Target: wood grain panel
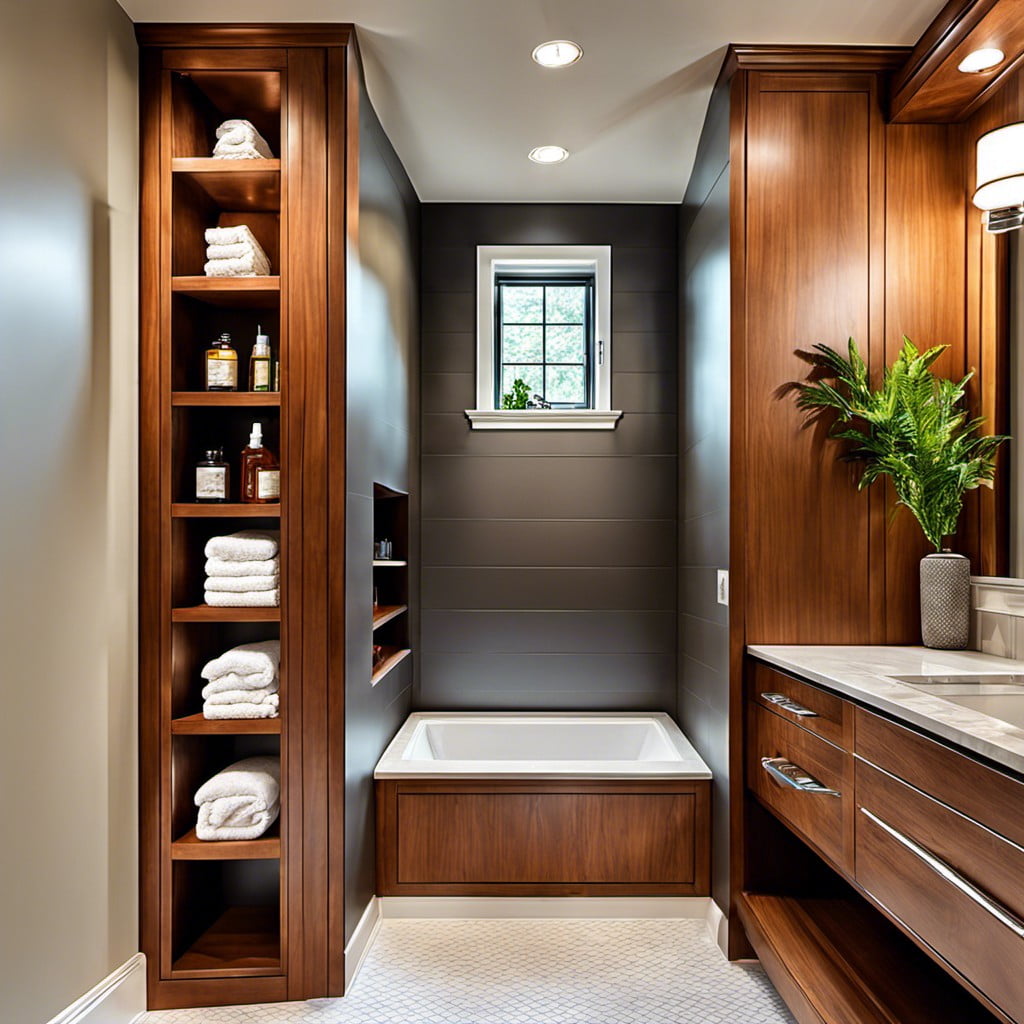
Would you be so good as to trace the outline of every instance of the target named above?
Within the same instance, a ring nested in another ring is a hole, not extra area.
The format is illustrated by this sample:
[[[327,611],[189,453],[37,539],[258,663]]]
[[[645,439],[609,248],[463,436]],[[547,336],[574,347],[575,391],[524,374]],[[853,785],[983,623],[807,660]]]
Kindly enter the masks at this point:
[[[454,781],[444,783],[378,782],[378,893],[539,894],[704,893],[708,885],[708,782],[671,781]]]
[[[853,751],[854,722],[853,706],[835,695],[772,668],[760,662],[753,662],[750,667],[749,696],[755,703],[783,719],[816,734],[847,751]],[[798,716],[763,697],[766,692],[781,693],[805,709],[814,712],[813,716]]]
[[[760,92],[760,76],[752,73],[746,149],[746,279],[744,397],[735,408],[744,445],[745,489],[755,498],[744,516],[745,642],[855,643],[869,640],[868,511],[866,498],[855,490],[855,471],[840,461],[823,425],[809,427],[784,386],[806,376],[807,366],[796,353],[822,341],[840,347],[850,335],[870,345],[870,139],[878,119],[872,78],[865,76],[837,76],[834,92]]]

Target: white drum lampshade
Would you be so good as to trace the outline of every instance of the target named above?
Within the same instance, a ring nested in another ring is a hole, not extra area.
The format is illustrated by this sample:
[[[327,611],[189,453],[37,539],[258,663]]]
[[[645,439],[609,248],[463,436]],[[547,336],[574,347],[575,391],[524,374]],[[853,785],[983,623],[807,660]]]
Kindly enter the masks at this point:
[[[986,221],[989,230],[1008,230],[1022,225],[1024,219],[1024,122],[1018,122],[992,130],[979,138],[977,144],[977,186],[973,198],[974,205],[988,213]]]

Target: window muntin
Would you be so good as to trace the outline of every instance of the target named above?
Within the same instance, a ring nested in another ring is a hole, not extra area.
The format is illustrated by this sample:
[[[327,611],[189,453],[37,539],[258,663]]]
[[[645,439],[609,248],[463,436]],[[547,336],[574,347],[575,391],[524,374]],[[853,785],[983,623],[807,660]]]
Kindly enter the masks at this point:
[[[538,394],[555,409],[594,409],[594,301],[595,277],[593,273],[542,275],[535,273],[497,273],[495,277],[495,355],[494,408],[501,409],[503,395],[511,390],[513,381],[519,377],[526,382],[531,396]]]

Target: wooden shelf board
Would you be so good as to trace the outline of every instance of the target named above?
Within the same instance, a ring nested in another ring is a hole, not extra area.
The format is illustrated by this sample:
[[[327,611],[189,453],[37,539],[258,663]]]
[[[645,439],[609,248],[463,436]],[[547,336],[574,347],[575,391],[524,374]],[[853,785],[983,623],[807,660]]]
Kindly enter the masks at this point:
[[[171,514],[173,518],[279,518],[281,514],[281,504],[217,503],[172,503]]]
[[[374,567],[405,567],[408,563],[404,560],[378,560],[374,559],[372,563]]]
[[[280,392],[200,392],[180,391],[171,393],[171,404],[175,407],[279,407],[281,403]]]
[[[281,734],[281,717],[260,719],[205,719],[202,713],[198,713],[171,720],[171,733],[178,735],[218,735]]]
[[[228,160],[211,158],[173,158],[171,171],[177,176],[187,178],[197,185],[223,210],[272,212],[280,209],[280,159]]]
[[[172,608],[172,622],[280,622],[281,612],[280,607],[212,607],[204,604],[196,606]]]
[[[281,845],[278,820],[264,836],[254,840],[240,840],[206,841],[198,839],[194,828],[184,836],[171,843],[171,860],[240,860],[279,859],[281,854]]]
[[[280,276],[275,276],[223,278],[198,275],[171,277],[172,293],[184,295],[211,305],[248,308],[276,308],[280,301]]]
[[[402,614],[408,610],[408,606],[404,604],[392,606],[382,605],[373,610],[373,628],[374,630]]]
[[[232,907],[227,910],[172,964],[171,979],[225,976],[239,977],[281,974],[279,916],[275,907]]]
[[[371,685],[375,686],[390,672],[399,664],[412,653],[411,649],[392,650],[381,663],[373,672],[371,678]]]

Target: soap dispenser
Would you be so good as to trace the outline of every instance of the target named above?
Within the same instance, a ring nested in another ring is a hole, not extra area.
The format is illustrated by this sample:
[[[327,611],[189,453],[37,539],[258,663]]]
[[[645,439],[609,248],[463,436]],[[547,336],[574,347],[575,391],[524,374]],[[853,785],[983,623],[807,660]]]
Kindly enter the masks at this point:
[[[271,354],[269,336],[262,333],[262,328],[259,326],[249,365],[249,391],[254,392],[268,392],[271,388]]]
[[[246,503],[274,503],[280,501],[280,472],[276,458],[263,444],[261,422],[253,423],[248,446],[241,452],[241,502]]]

